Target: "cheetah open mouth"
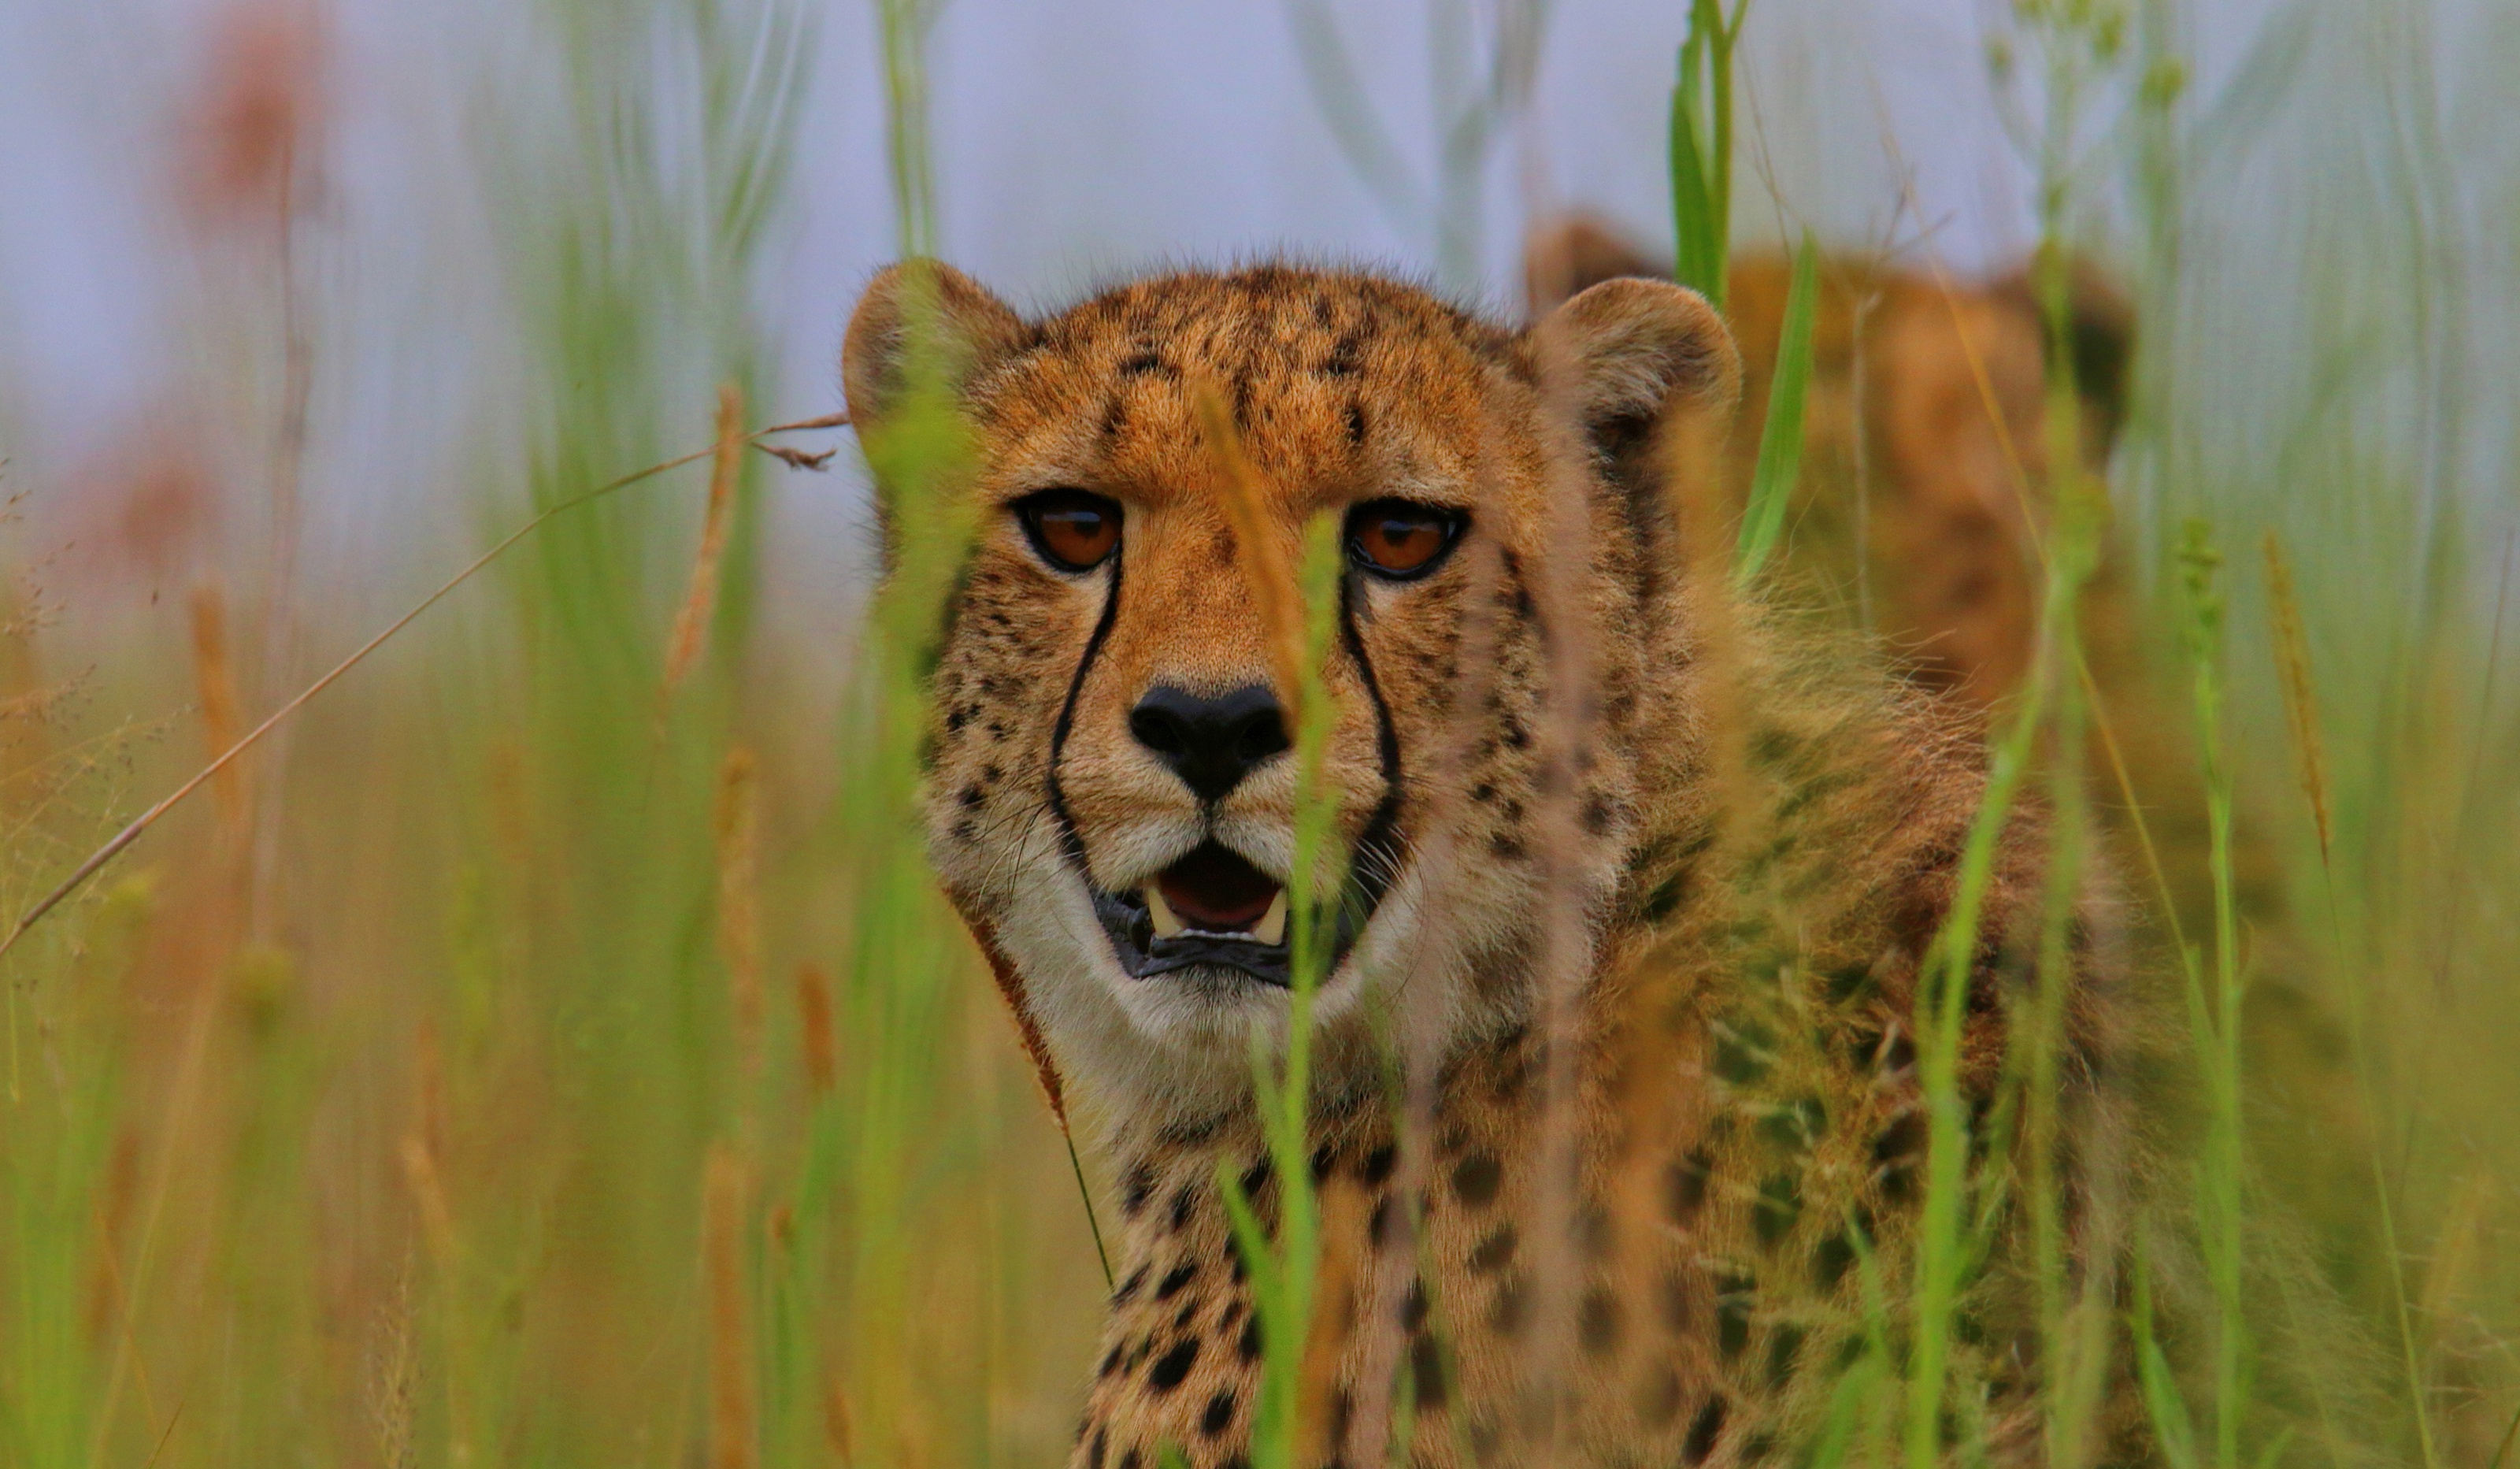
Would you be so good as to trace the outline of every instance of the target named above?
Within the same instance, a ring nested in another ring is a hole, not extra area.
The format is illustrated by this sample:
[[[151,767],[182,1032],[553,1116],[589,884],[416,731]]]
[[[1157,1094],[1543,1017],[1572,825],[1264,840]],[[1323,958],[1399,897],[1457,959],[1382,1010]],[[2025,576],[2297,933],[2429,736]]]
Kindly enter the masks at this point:
[[[1225,846],[1210,839],[1129,894],[1096,891],[1093,905],[1124,970],[1140,980],[1206,965],[1226,966],[1282,988],[1291,986],[1287,893],[1279,882]],[[1352,881],[1336,926],[1328,967],[1335,969],[1380,897],[1381,882]]]

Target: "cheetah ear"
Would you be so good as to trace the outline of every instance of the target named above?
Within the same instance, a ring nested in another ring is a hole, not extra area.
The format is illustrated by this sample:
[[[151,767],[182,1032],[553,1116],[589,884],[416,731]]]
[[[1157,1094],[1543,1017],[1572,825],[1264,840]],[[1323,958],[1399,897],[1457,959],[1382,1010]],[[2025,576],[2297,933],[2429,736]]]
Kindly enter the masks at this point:
[[[1636,439],[1676,412],[1708,416],[1720,433],[1738,396],[1741,374],[1739,351],[1720,315],[1700,295],[1668,281],[1621,277],[1591,286],[1549,314],[1534,328],[1544,344],[1543,362],[1553,359],[1574,375],[1575,405],[1589,434],[1611,450]]]
[[[1032,333],[1012,308],[965,273],[934,259],[913,258],[883,268],[868,286],[849,323],[841,353],[843,387],[851,419],[862,431],[880,424],[902,402],[920,352],[935,352],[932,366],[955,392],[987,365],[1028,342]]]

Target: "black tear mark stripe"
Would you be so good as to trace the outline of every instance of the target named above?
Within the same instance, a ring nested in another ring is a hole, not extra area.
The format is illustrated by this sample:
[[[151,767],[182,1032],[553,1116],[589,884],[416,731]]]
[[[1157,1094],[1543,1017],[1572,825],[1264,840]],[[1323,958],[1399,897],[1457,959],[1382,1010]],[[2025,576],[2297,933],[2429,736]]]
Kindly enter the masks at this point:
[[[1341,580],[1339,613],[1342,639],[1358,670],[1375,717],[1379,770],[1385,792],[1357,842],[1357,856],[1382,852],[1400,846],[1397,828],[1401,795],[1399,744],[1395,725],[1357,623],[1359,574],[1352,571]],[[1366,874],[1366,882],[1378,901],[1380,887],[1395,875],[1397,852],[1379,873],[1361,862],[1352,864]]]
[[[1060,758],[1071,728],[1082,686],[1115,623],[1120,600],[1125,542],[1112,551],[1104,605],[1072,676],[1052,733],[1046,781],[1051,808],[1058,829],[1062,852],[1091,887],[1082,841],[1075,828],[1058,776]]]

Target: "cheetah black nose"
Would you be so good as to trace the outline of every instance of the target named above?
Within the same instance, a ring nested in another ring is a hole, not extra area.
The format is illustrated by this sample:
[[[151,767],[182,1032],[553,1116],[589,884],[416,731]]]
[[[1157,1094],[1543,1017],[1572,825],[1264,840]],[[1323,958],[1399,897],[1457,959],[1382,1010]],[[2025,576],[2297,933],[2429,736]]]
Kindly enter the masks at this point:
[[[1139,743],[1164,760],[1201,801],[1220,801],[1255,768],[1290,746],[1280,707],[1270,689],[1250,684],[1213,697],[1198,696],[1173,685],[1158,685],[1149,690],[1129,714],[1129,727]]]

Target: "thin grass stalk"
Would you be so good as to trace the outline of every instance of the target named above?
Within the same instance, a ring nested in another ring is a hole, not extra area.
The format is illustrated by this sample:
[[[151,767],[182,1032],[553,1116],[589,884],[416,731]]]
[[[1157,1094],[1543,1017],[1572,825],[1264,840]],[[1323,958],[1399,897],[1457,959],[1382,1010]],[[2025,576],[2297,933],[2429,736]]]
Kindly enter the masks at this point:
[[[2072,1279],[2057,1163],[2063,1145],[2061,1054],[2072,987],[2079,981],[2075,938],[2084,873],[2093,836],[2087,771],[2088,728],[2080,610],[2084,591],[2097,567],[2106,512],[2104,488],[2084,471],[2082,392],[2074,362],[2067,239],[2072,142],[2080,112],[2077,67],[2051,43],[2048,117],[2043,141],[2039,202],[2042,237],[2032,272],[2046,338],[2044,445],[2056,518],[2045,559],[2047,593],[2040,628],[2050,649],[2045,664],[2054,680],[2048,793],[2052,819],[2025,1090],[2030,1176],[2027,1190],[2042,1342],[2046,1450],[2048,1465],[2072,1469],[2091,1457],[2090,1432],[2106,1373],[2107,1306]]]
[[[2215,1461],[2221,1469],[2237,1469],[2246,1394],[2242,1119],[2240,1037],[2242,994],[2231,846],[2232,795],[2223,737],[2224,692],[2221,675],[2225,606],[2215,580],[2222,561],[2204,522],[2190,521],[2180,557],[2187,606],[2183,639],[2190,664],[2192,707],[2198,734],[2207,807],[2215,922],[2210,997],[2191,1000],[2197,1051],[2209,1098],[2209,1116],[2199,1169],[2199,1230],[2214,1301]]]
[[[1325,515],[1307,527],[1302,594],[1306,613],[1302,709],[1294,746],[1298,776],[1292,866],[1288,881],[1291,960],[1290,988],[1282,1063],[1274,1064],[1265,1032],[1252,1036],[1255,1099],[1278,1194],[1277,1241],[1274,1250],[1254,1201],[1227,1162],[1220,1161],[1216,1181],[1253,1287],[1254,1308],[1261,1320],[1263,1348],[1261,1390],[1253,1418],[1252,1460],[1257,1469],[1292,1469],[1304,1460],[1315,1426],[1303,1421],[1302,1371],[1311,1330],[1320,1257],[1320,1220],[1310,1173],[1308,1137],[1313,999],[1327,970],[1347,865],[1335,839],[1336,795],[1328,786],[1325,762],[1335,712],[1321,674],[1334,647],[1343,563],[1335,521]]]
[[[1912,1021],[1918,1036],[1920,1088],[1928,1123],[1926,1180],[1918,1217],[1913,1294],[1914,1339],[1910,1364],[1903,1446],[1910,1469],[1931,1469],[1940,1462],[1942,1414],[1950,1363],[1953,1320],[1971,1250],[1964,1228],[1969,1152],[1968,1103],[1959,1086],[1959,1055],[1969,989],[1997,850],[2032,760],[2055,676],[2046,664],[2048,641],[2043,638],[2043,655],[2006,728],[1991,751],[1986,785],[1961,851],[1952,907],[1920,971]]]
[[[1192,400],[1223,493],[1218,497],[1226,510],[1244,582],[1260,618],[1271,669],[1278,687],[1285,691],[1289,716],[1300,726],[1309,685],[1318,681],[1318,667],[1307,673],[1307,617],[1302,590],[1276,535],[1270,531],[1261,478],[1244,450],[1227,406],[1212,384],[1200,383],[1192,388]]]
[[[1279,1245],[1273,1257],[1252,1201],[1231,1169],[1220,1163],[1219,1181],[1239,1249],[1253,1277],[1264,1341],[1263,1382],[1254,1419],[1254,1461],[1263,1469],[1285,1469],[1312,1455],[1313,1425],[1305,1420],[1304,1366],[1314,1333],[1312,1311],[1321,1270],[1320,1217],[1309,1167],[1311,1012],[1336,925],[1335,904],[1325,910],[1322,893],[1337,894],[1345,876],[1334,850],[1335,797],[1325,785],[1325,770],[1332,712],[1322,674],[1334,636],[1338,569],[1335,528],[1325,518],[1307,527],[1304,573],[1299,583],[1266,521],[1263,487],[1221,398],[1209,385],[1197,385],[1192,397],[1218,480],[1245,582],[1260,617],[1273,673],[1295,724],[1298,788],[1289,896],[1290,987],[1282,1076],[1276,1075],[1263,1033],[1252,1036],[1255,1097],[1279,1197]]]
[[[970,492],[973,452],[955,379],[959,345],[946,333],[936,275],[922,262],[935,251],[934,186],[929,154],[925,43],[934,9],[923,0],[884,0],[879,9],[896,231],[903,256],[903,371],[900,403],[861,443],[895,534],[891,571],[869,611],[859,691],[865,732],[855,744],[843,820],[868,849],[857,874],[849,1032],[877,1038],[854,1062],[850,1105],[826,1112],[837,1131],[848,1212],[844,1244],[849,1297],[847,1383],[853,1440],[861,1455],[887,1462],[920,1453],[919,1400],[907,1356],[913,1319],[907,1275],[916,1245],[910,1215],[920,1138],[938,1100],[937,1057],[947,1021],[948,977],[963,949],[944,941],[947,926],[922,848],[914,798],[930,705],[923,679],[943,633],[945,610],[976,530],[978,511]]]
[[[744,1164],[733,1147],[720,1142],[709,1149],[703,1171],[702,1250],[707,1292],[709,1420],[707,1437],[709,1469],[755,1469],[760,1462],[758,1401],[744,1241],[748,1190]]]
[[[2082,757],[2085,729],[2079,681],[2069,677],[2057,679],[2048,785],[2053,813],[2039,954],[2028,1031],[2028,1073],[2024,1090],[2029,1176],[2026,1190],[2042,1339],[2048,1463],[2066,1469],[2088,1460],[2089,1392],[2098,1385],[2075,1326],[2089,1305],[2073,1296],[2056,1159],[2062,1142],[2060,1057],[2070,991],[2077,979],[2075,930],[2086,857],[2092,835]],[[2074,610],[2083,577],[2059,574],[2054,595],[2064,604],[2048,618],[2063,665],[2071,660],[2079,640]],[[2089,566],[2088,558],[2076,555],[2074,567]]]
[[[739,1075],[740,1134],[749,1141],[755,1091],[762,1064],[763,996],[761,975],[758,762],[750,750],[740,746],[730,749],[721,766],[715,824],[717,871],[716,935],[720,960],[725,968]]]
[[[744,444],[742,390],[731,381],[718,388],[717,436],[701,532],[686,598],[679,609],[667,642],[657,702],[657,715],[660,722],[669,710],[674,694],[699,657],[717,605],[720,571],[734,511]]]
[[[2340,964],[2348,955],[2338,902],[2330,812],[2333,808],[2317,692],[2294,579],[2275,531],[2271,527],[2263,539],[2278,675],[2301,786],[2314,817],[2331,942]],[[2379,1219],[2395,1327],[2405,1377],[2406,1400],[2425,1469],[2438,1469],[2439,1459],[2428,1408],[2396,1217],[2395,1192],[2388,1181],[2378,1132],[2377,1090],[2368,1037],[2373,1032],[2366,986],[2355,987],[2364,1008],[2345,1029],[2362,1116],[2373,1125],[2363,1146]]]
[[[2160,1344],[2155,1325],[2149,1262],[2139,1249],[2135,1260],[2130,1329],[2136,1353],[2138,1389],[2155,1431],[2155,1443],[2172,1469],[2199,1469],[2200,1462],[2192,1420],[2180,1390],[2177,1374]]]

